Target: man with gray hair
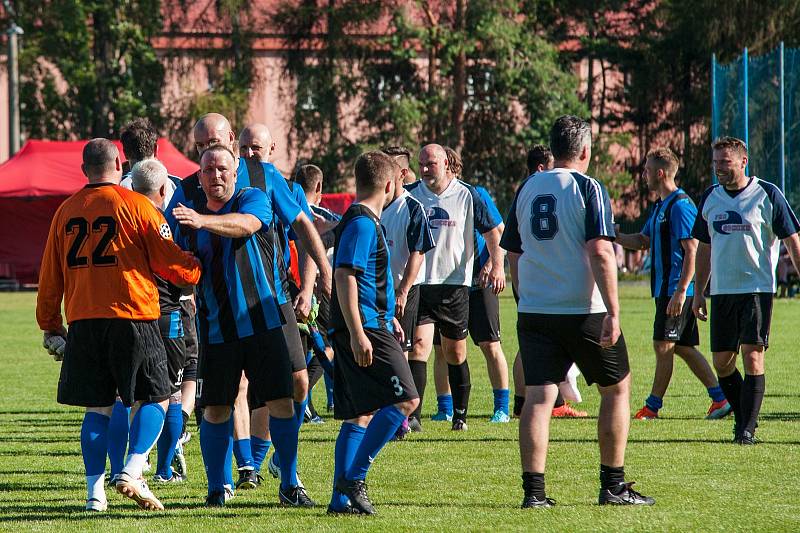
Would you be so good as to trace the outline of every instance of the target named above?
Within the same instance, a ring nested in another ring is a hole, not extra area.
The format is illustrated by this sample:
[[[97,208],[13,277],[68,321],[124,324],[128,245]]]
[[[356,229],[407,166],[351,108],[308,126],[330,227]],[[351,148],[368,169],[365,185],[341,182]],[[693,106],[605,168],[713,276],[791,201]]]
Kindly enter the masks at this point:
[[[598,426],[598,441],[601,459],[599,505],[652,505],[655,501],[631,489],[624,476],[624,459],[629,427],[630,372],[626,345],[620,330],[616,259],[612,245],[615,235],[609,198],[602,184],[585,174],[591,160],[591,128],[587,122],[575,116],[562,116],[556,120],[549,135],[556,168],[538,173],[519,189],[508,215],[501,245],[509,254],[513,284],[519,293],[517,332],[525,376],[526,396],[520,419],[520,449],[524,495],[522,508],[551,507],[556,503],[545,495],[544,473],[549,437],[549,425],[560,382],[564,381],[572,364],[577,364],[588,384],[597,383],[601,398]]]

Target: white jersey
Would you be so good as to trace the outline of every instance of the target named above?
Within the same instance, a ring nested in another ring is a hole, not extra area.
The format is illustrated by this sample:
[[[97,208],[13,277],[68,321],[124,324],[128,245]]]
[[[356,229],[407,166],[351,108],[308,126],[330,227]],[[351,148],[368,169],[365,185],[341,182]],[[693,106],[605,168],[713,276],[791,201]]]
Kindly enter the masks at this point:
[[[436,246],[425,254],[425,274],[422,283],[428,285],[450,285],[471,286],[474,255],[474,231],[484,234],[498,225],[492,218],[484,200],[473,187],[455,178],[440,195],[435,194],[421,180],[406,186],[409,193],[423,205],[433,231]]]
[[[435,244],[430,225],[422,204],[407,191],[403,191],[401,195],[395,199],[383,211],[381,215],[381,223],[387,242],[390,254],[390,264],[395,288],[399,287],[409,257],[412,252],[423,252],[423,263],[413,284],[417,285],[424,281],[425,273],[424,254],[433,248]]]
[[[692,236],[703,242],[711,245],[711,294],[775,293],[776,289],[776,278],[775,273],[778,261],[780,240],[800,231],[798,220],[780,190],[771,183],[752,177],[746,186],[733,196],[719,183],[706,190],[701,200]]]
[[[165,211],[168,206],[177,187],[177,184],[181,179],[174,176],[168,175],[168,178],[166,182],[166,186],[164,202],[161,209]],[[130,172],[127,172],[122,178],[120,182],[120,186],[133,191],[132,184],[132,180]]]
[[[511,208],[500,245],[510,252],[521,254],[518,265],[519,312],[546,314],[583,314],[607,312],[593,275],[585,242],[600,237],[615,238],[613,218],[607,193],[598,181],[574,170],[557,168],[537,173],[528,179],[519,189]]]

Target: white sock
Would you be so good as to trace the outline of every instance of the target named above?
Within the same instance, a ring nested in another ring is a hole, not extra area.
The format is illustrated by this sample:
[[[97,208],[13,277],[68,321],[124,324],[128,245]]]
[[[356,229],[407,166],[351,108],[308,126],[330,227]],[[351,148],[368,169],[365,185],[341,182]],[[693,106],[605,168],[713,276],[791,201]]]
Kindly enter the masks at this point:
[[[142,454],[132,453],[128,455],[123,471],[135,479],[142,477],[142,472],[147,460],[147,453]]]
[[[106,502],[105,485],[104,487],[105,479],[105,473],[96,475],[86,476],[87,488],[87,500],[92,499],[96,499],[102,502]]]

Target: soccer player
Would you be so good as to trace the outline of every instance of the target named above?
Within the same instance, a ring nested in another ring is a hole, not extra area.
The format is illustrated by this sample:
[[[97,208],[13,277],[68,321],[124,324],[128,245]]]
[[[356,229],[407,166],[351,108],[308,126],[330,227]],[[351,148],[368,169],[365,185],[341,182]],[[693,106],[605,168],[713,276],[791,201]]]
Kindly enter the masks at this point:
[[[711,312],[710,331],[713,360],[720,384],[735,414],[734,442],[743,445],[756,444],[755,432],[765,389],[765,352],[767,348],[776,282],[775,274],[781,240],[785,244],[796,268],[800,265],[800,223],[777,186],[745,173],[748,159],[746,143],[733,137],[722,137],[713,143],[713,164],[718,183],[705,191],[700,203],[692,235],[700,241],[696,258],[696,289],[692,307],[697,319],[708,320],[704,291],[711,277]],[[741,350],[745,375],[744,380],[736,366],[737,354]]]
[[[616,242],[626,248],[637,250],[649,248],[651,260],[651,291],[656,308],[653,330],[653,345],[656,356],[656,368],[651,392],[644,405],[635,415],[636,419],[657,419],[673,371],[674,354],[679,355],[706,388],[712,402],[707,413],[706,419],[719,419],[729,414],[731,408],[707,360],[697,349],[699,338],[696,320],[691,310],[694,287],[694,264],[697,242],[691,235],[697,212],[695,205],[686,193],[674,183],[680,161],[669,148],[657,148],[648,154],[643,172],[648,188],[658,194],[659,199],[641,232],[637,234],[624,234],[617,232]]]
[[[394,195],[394,187],[401,171],[391,157],[381,152],[375,151],[362,154],[355,163],[356,202],[350,206],[337,228],[334,257],[335,281],[332,297],[331,336],[337,364],[335,375],[335,417],[343,421],[335,446],[334,490],[328,513],[376,513],[368,497],[365,479],[374,459],[419,402],[410,369],[402,350],[403,332],[394,314],[396,300],[390,268],[388,245],[380,224],[381,212]]]
[[[182,432],[183,421],[181,388],[186,360],[186,351],[180,301],[182,289],[156,275],[161,316],[158,321],[161,338],[166,352],[171,394],[162,432],[157,442],[158,458],[154,482],[180,482],[186,479],[185,472],[173,472],[172,463]],[[157,209],[161,209],[164,203],[168,188],[167,184],[169,180],[166,168],[157,159],[147,159],[136,163],[131,169],[130,176],[133,190],[147,197]]]
[[[407,148],[399,146],[390,146],[383,149],[382,151],[394,158],[396,162],[400,165],[403,179],[403,185],[409,185],[417,181],[417,177],[410,167],[411,159],[411,153]]]
[[[154,272],[164,279],[178,285],[195,284],[201,276],[197,260],[182,252],[172,241],[169,226],[145,197],[118,186],[122,168],[118,150],[110,140],[94,138],[84,146],[82,170],[90,183],[66,200],[54,215],[42,261],[36,315],[46,341],[53,336],[66,337],[67,341],[58,388],[58,403],[83,406],[86,410],[81,430],[81,445],[88,490],[86,510],[103,511],[107,508],[104,480],[109,422],[117,392],[127,408],[137,401],[139,407],[131,423],[127,461],[115,482],[117,491],[134,500],[144,509],[163,510],[161,502],[152,494],[142,476],[142,469],[149,451],[161,432],[170,393],[165,350],[160,338],[157,320],[160,315]],[[62,297],[69,331],[64,330],[61,312]]]
[[[488,264],[489,256],[485,240],[476,229],[474,239],[476,259],[473,264],[472,285],[470,289],[468,330],[474,344],[480,348],[486,359],[488,372],[493,390],[494,404],[493,414],[489,421],[495,423],[506,423],[510,421],[509,408],[508,367],[500,341],[500,328],[499,299],[490,286],[481,288],[479,280],[481,269]],[[437,393],[437,413],[430,418],[435,421],[452,420],[453,407],[447,375],[447,367],[442,353],[440,336],[437,331],[434,336],[434,349],[435,357],[434,374]],[[493,223],[497,224],[498,231],[503,232],[503,220],[490,195],[484,187],[474,186],[486,204]],[[456,179],[461,179],[463,164],[460,156],[452,148],[444,147],[448,160],[448,171]]]
[[[251,398],[270,407],[270,427],[277,454],[281,454],[288,472],[296,466],[297,432],[292,401],[291,346],[281,326],[296,328],[293,311],[287,312],[276,297],[280,288],[271,255],[277,251],[271,244],[276,238],[272,212],[273,206],[268,196],[258,188],[236,188],[236,156],[224,145],[214,145],[202,152],[200,180],[207,202],[197,210],[179,206],[173,209],[173,215],[179,223],[175,238],[181,247],[197,254],[205,268],[198,293],[198,319],[202,346],[198,382],[198,404],[204,408],[200,442],[208,479],[207,506],[225,506],[226,464],[232,451],[233,441],[231,409],[236,399],[243,371],[247,377]],[[279,490],[279,499],[283,504],[313,506],[302,487],[288,484],[289,475]]]
[[[520,448],[524,496],[522,508],[551,507],[556,503],[546,496],[544,475],[549,437],[549,424],[559,383],[564,381],[573,362],[578,365],[588,384],[597,383],[601,398],[598,422],[598,440],[600,451],[600,483],[599,504],[650,505],[655,501],[633,490],[624,475],[624,458],[629,426],[630,373],[626,345],[620,329],[616,262],[613,248],[614,230],[609,198],[601,184],[585,174],[591,160],[591,128],[587,122],[575,116],[562,116],[555,121],[550,133],[550,147],[555,158],[554,169],[538,173],[520,188],[510,209],[501,245],[508,251],[513,283],[520,295],[517,329],[526,383],[526,399],[520,419]]]
[[[421,404],[427,377],[426,367],[432,345],[435,325],[439,329],[444,354],[448,364],[449,381],[453,394],[454,414],[452,424],[452,430],[462,431],[467,429],[466,419],[471,386],[470,382],[466,340],[469,310],[469,288],[472,283],[472,269],[475,256],[473,232],[477,229],[486,240],[491,267],[481,270],[481,286],[491,286],[497,294],[505,288],[504,256],[498,245],[500,233],[491,219],[485,202],[473,187],[447,174],[448,162],[444,149],[439,144],[430,144],[422,148],[419,156],[422,179],[406,187],[412,196],[424,205],[433,231],[436,246],[425,254],[425,278],[420,287],[420,300],[413,350],[408,356]],[[421,431],[418,408],[408,421],[412,431]]]

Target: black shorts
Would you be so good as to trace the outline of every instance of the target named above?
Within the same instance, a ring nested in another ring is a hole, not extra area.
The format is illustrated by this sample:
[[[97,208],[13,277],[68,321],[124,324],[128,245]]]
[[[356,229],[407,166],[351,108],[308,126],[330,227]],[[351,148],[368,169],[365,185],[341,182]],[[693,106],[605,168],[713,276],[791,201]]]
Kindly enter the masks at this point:
[[[278,399],[292,397],[293,393],[292,371],[288,345],[281,328],[274,328],[265,333],[255,335],[225,343],[203,345],[199,363],[196,398],[198,407],[224,405],[233,406],[237,395],[243,370],[249,381],[248,398],[252,405],[261,405],[265,402]]]
[[[316,319],[316,323],[318,330],[321,334],[326,346],[330,346],[329,339],[328,341],[327,333],[330,322],[331,304],[330,297],[323,294],[322,291],[315,291],[315,293],[319,306],[318,314]]]
[[[499,299],[498,295],[494,294],[491,287],[485,287],[487,288],[471,290],[469,298],[469,315],[468,328],[470,336],[476,346],[484,342],[496,342],[500,341],[500,316]]]
[[[699,333],[696,318],[692,310],[692,305],[693,297],[687,297],[681,312],[677,317],[669,317],[666,312],[671,297],[655,297],[656,312],[654,320],[653,333],[653,340],[674,342],[677,346],[686,346],[693,347],[699,345]]]
[[[412,351],[414,338],[414,331],[417,321],[419,302],[419,285],[414,285],[409,290],[406,305],[403,316],[399,321],[405,335],[402,347],[404,352],[408,352]]]
[[[350,346],[350,337],[347,330],[340,330],[331,335],[337,370],[334,374],[334,414],[336,419],[344,420],[367,414],[384,407],[419,397],[411,373],[408,363],[399,343],[391,333],[386,330],[365,329],[365,332],[373,346],[373,363],[368,367],[358,367]]]
[[[747,344],[768,347],[773,301],[774,295],[770,293],[750,293],[746,294],[725,294],[711,296],[710,315],[711,352],[722,352],[729,351],[738,352],[740,345]]]
[[[167,356],[169,378],[171,385],[171,394],[174,394],[180,390],[182,382],[186,360],[185,349],[186,343],[185,343],[182,319],[180,310],[161,316],[158,322],[160,333],[165,349]]]
[[[122,319],[88,319],[71,322],[67,337],[67,343],[58,386],[58,403],[86,407],[104,407],[113,405],[118,393],[121,400],[128,407],[135,401],[156,402],[166,400],[171,394],[166,351],[159,332],[157,321],[137,321]]]
[[[299,330],[293,306],[289,303],[285,303],[280,306],[285,322],[281,329],[285,338],[291,363],[292,373],[306,369],[306,357],[307,349]]]
[[[181,310],[181,315],[183,327],[185,348],[185,363],[183,375],[183,381],[196,381],[197,375],[198,347],[198,343],[195,314],[193,307],[188,300],[180,300]]]
[[[623,334],[612,348],[606,349],[600,347],[599,342],[603,320],[606,314],[602,313],[569,315],[563,314],[558,315],[519,313],[517,327],[520,353],[523,365],[526,385],[531,386],[561,383],[566,377],[569,369],[573,363],[577,364],[588,385],[595,383],[601,386],[609,386],[621,382],[630,372],[627,350]]]
[[[419,307],[417,321],[417,325],[431,324],[432,323],[437,325],[441,335],[454,340],[461,340],[466,338],[468,331],[469,303],[469,287],[457,285],[420,285],[419,292]]]

